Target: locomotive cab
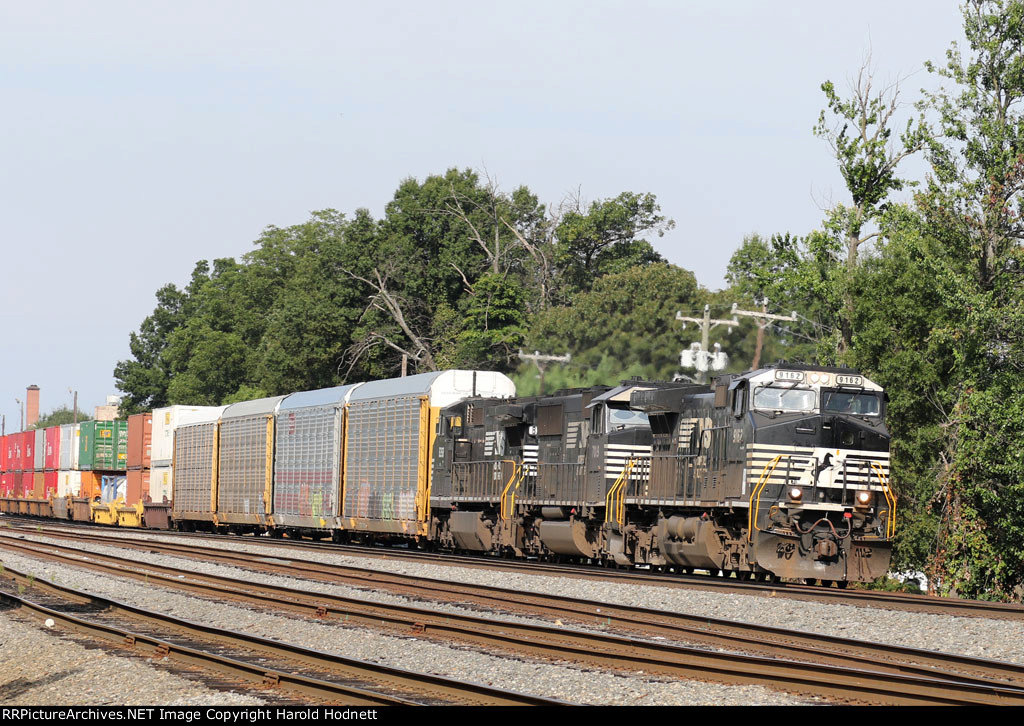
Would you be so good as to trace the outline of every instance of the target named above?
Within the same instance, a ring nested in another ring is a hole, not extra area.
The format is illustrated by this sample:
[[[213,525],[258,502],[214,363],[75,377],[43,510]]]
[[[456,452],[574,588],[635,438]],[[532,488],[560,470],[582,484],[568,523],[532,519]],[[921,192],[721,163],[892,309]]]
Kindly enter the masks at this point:
[[[895,499],[889,487],[889,433],[884,424],[885,396],[881,388],[853,369],[782,364],[743,376],[733,388],[733,410],[750,434],[743,488],[748,495],[750,539],[756,564],[780,576],[839,581],[873,579],[885,573],[889,563]]]

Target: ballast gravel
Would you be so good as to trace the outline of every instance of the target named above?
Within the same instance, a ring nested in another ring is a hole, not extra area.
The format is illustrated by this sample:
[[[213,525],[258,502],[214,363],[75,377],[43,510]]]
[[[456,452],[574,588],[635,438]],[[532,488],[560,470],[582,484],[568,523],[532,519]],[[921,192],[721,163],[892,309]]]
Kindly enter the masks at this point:
[[[608,705],[794,705],[817,702],[755,686],[735,686],[651,677],[640,672],[621,674],[491,655],[473,648],[435,644],[412,637],[396,637],[362,629],[273,615],[152,587],[4,552],[0,556],[7,566],[78,589],[186,619],[198,620],[220,628],[242,631],[344,656],[416,671],[483,683],[491,686],[583,704]],[[137,552],[139,561],[157,556]]]
[[[689,705],[700,704],[789,704],[809,701],[759,688],[663,680],[636,674],[627,676],[488,656],[470,648],[449,647],[335,626],[315,624],[202,600],[168,591],[144,590],[130,583],[0,553],[11,567],[19,568],[17,560],[43,577],[56,576],[61,583],[193,619],[217,618],[214,624],[294,642],[352,657],[482,682],[581,703]],[[1018,622],[891,611],[881,609],[787,600],[782,593],[773,598],[539,575],[492,572],[483,569],[415,563],[302,550],[269,550],[257,543],[228,539],[202,541],[202,546],[258,554],[268,557],[333,563],[442,580],[557,594],[625,605],[704,615],[719,618],[1024,663],[1024,626]],[[318,582],[270,575],[173,557],[98,545],[47,539],[44,534],[26,533],[23,537],[128,557],[134,560],[187,568],[195,571],[377,600],[409,602],[397,596]],[[182,542],[181,538],[150,533],[109,532],[111,540],[119,538]],[[430,605],[432,609],[459,609],[453,605]]]
[[[89,647],[55,628],[47,629],[34,620],[4,612],[0,616],[0,703],[10,706],[120,705],[131,706],[159,705],[172,706],[257,706],[266,703],[262,699],[240,693],[212,689],[196,678],[176,674],[151,665],[139,657],[120,656],[98,647]]]
[[[289,555],[286,550],[266,548],[237,539],[203,539],[202,546],[271,556],[345,565],[454,582],[476,584],[566,596],[629,606],[663,610],[756,624],[1018,663],[1024,663],[1024,622],[888,610],[876,606],[868,607],[799,601],[786,598],[782,591],[775,597],[705,591],[649,585],[604,582],[590,579],[486,571],[482,568],[447,566],[358,557],[300,549]],[[181,538],[146,533],[146,537],[161,541],[182,542]],[[117,532],[118,537],[133,538],[139,534]]]

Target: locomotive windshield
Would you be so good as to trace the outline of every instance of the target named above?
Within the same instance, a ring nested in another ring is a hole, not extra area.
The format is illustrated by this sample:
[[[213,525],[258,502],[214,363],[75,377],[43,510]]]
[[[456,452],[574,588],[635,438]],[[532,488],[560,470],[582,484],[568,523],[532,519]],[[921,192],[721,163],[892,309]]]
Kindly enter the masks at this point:
[[[756,389],[753,398],[753,407],[756,409],[778,411],[793,411],[797,412],[814,411],[816,404],[816,396],[815,391],[806,389],[798,389],[786,386],[764,386]]]
[[[824,391],[822,395],[822,410],[827,411],[874,416],[880,414],[880,405],[878,396],[872,393],[833,391]]]

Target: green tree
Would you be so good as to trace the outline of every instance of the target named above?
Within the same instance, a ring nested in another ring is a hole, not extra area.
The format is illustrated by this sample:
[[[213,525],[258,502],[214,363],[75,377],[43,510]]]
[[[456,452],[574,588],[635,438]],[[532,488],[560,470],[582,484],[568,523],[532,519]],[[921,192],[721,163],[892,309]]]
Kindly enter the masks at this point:
[[[654,195],[623,192],[617,198],[593,202],[585,212],[579,206],[564,213],[555,231],[554,262],[559,275],[564,296],[589,291],[597,279],[612,274],[624,272],[632,267],[664,261],[643,236],[651,231],[660,236],[674,227],[674,221],[663,216]]]
[[[39,418],[32,429],[43,429],[51,427],[74,423],[76,420],[75,412],[70,407],[62,406]],[[86,414],[79,409],[77,412],[77,422],[92,420],[92,416]]]
[[[908,120],[897,142],[893,137],[894,116],[900,107],[898,82],[877,89],[869,59],[862,66],[855,82],[851,83],[850,98],[841,98],[830,80],[822,84],[828,108],[822,111],[813,132],[830,144],[851,199],[849,204],[836,204],[830,211],[825,226],[826,230],[840,238],[845,249],[845,276],[840,278],[842,302],[837,319],[839,326],[838,351],[840,358],[849,350],[853,343],[854,293],[850,287],[861,247],[880,234],[878,224],[887,207],[890,194],[903,189],[908,182],[897,175],[897,168],[902,159],[924,148],[927,129],[922,117]]]
[[[944,66],[929,65],[929,69],[957,85],[930,95],[929,104],[938,114],[940,134],[929,138],[929,153],[933,174],[919,204],[929,234],[943,247],[944,256],[934,262],[932,274],[953,313],[951,322],[932,333],[946,340],[953,353],[952,407],[946,425],[940,540],[936,569],[945,589],[977,597],[1021,598],[1024,573],[1024,456],[1018,444],[1024,439],[1024,300],[1021,204],[1024,194],[1024,118],[1018,109],[1024,96],[1024,4],[1016,0],[971,0],[963,5],[967,55],[954,42]]]
[[[613,382],[627,370],[633,370],[633,374],[655,379],[670,379],[677,372],[682,339],[679,323],[675,319],[676,310],[693,308],[699,294],[693,273],[666,263],[655,263],[604,276],[595,281],[591,290],[577,293],[569,305],[549,309],[535,316],[527,341],[527,347],[553,354],[571,353],[573,370],[598,368],[606,358],[617,363],[617,370],[611,373]]]

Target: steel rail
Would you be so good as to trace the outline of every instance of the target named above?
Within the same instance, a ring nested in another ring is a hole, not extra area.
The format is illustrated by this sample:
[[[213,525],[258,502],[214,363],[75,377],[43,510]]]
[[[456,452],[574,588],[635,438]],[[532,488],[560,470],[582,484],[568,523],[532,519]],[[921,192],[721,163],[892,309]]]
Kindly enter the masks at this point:
[[[294,589],[260,585],[247,581],[186,572],[155,565],[169,574],[160,575],[137,572],[129,576],[167,586],[259,604],[280,607],[322,617],[332,614],[344,618],[347,623],[398,628],[424,635],[440,636],[551,658],[567,658],[598,666],[628,668],[685,677],[695,677],[779,687],[803,694],[833,698],[853,698],[887,705],[953,703],[1024,705],[1024,689],[998,684],[943,678],[932,672],[925,677],[867,669],[787,661],[725,653],[713,653],[688,647],[550,627],[487,620],[476,616],[441,613],[405,606],[389,606],[320,593],[309,594]],[[149,568],[146,564],[87,551],[80,552],[94,558],[108,558],[116,563],[85,562],[57,553],[38,552],[35,548],[7,541],[0,544],[93,569],[123,575],[122,563]],[[292,599],[281,602],[282,592]]]
[[[326,580],[387,589],[400,595],[501,608],[538,617],[571,619],[586,626],[617,629],[651,637],[670,638],[786,658],[846,667],[868,667],[883,671],[993,685],[1024,686],[1024,665],[881,643],[679,613],[493,587],[467,585],[418,577],[366,571],[353,576],[330,577]],[[117,564],[114,574],[150,582],[151,575],[130,570],[133,566],[169,576],[151,576],[154,582],[160,581],[173,588],[194,589],[194,581],[209,589],[226,582],[236,589],[225,589],[223,594],[250,601],[259,599],[257,593],[268,594],[273,606],[307,614],[326,615],[329,611],[347,619],[360,617],[359,612],[368,606],[363,600],[199,573],[73,547],[26,540],[13,541],[0,535],[0,547],[104,572],[112,572],[101,560]],[[405,608],[409,618],[402,624],[414,630],[437,614],[427,609]],[[60,547],[60,551],[91,559],[87,561],[39,548]],[[287,564],[274,565],[270,571],[295,574]],[[369,615],[370,625],[379,624],[379,615]],[[445,623],[457,616],[444,614]],[[248,569],[263,569],[262,563]]]
[[[12,602],[37,614],[64,623],[73,630],[147,652],[170,655],[192,664],[214,669],[250,681],[256,680],[267,687],[280,687],[328,701],[343,699],[343,703],[355,705],[419,705],[424,700],[431,703],[443,702],[466,705],[560,705],[564,702],[406,670],[339,656],[257,636],[210,626],[148,610],[5,568],[0,577],[20,586],[17,594],[0,591],[0,600]],[[170,629],[191,639],[201,639],[279,659],[361,682],[374,682],[404,693],[400,696],[306,676],[232,658],[117,626],[88,620],[30,601],[23,593],[33,590],[101,610],[108,616],[136,620],[164,630]]]
[[[882,608],[904,611],[1024,621],[1024,606],[1014,604],[857,589],[831,589],[794,583],[742,581],[724,577],[676,575],[582,565],[572,565],[501,559],[493,556],[441,554],[399,549],[318,543],[296,540],[286,541],[256,537],[229,538],[222,535],[177,532],[166,530],[137,530],[141,533],[178,538],[242,544],[285,550],[303,549],[381,559],[421,561],[439,565],[489,569],[528,574],[538,574],[646,585],[777,597],[816,602],[828,602],[859,607]],[[46,523],[47,529],[59,531],[68,536],[109,540],[123,538],[81,533],[76,530],[98,531],[95,525],[54,524],[54,520],[37,520]],[[8,520],[13,528],[30,529],[25,523]]]

